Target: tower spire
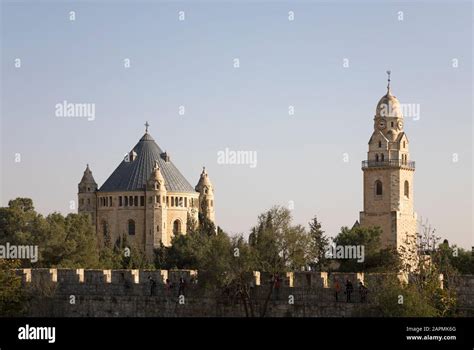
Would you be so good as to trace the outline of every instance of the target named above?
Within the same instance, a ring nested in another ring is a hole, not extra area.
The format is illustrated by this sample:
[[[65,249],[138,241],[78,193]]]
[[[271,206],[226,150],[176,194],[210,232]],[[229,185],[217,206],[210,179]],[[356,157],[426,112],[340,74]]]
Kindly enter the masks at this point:
[[[387,79],[388,84],[387,85],[387,94],[390,94],[390,90],[391,74],[391,70],[388,70],[386,71],[387,75],[388,78]]]
[[[145,132],[148,133],[148,127],[150,126],[147,120],[145,124],[144,124],[146,128]]]

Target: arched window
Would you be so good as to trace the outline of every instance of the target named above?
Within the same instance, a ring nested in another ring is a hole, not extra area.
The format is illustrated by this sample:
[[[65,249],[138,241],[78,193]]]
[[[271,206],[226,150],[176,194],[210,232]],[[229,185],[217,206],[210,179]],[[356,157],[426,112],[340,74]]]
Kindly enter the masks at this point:
[[[378,146],[380,149],[382,147],[382,143],[379,139]]]
[[[381,161],[384,162],[384,155],[382,152],[381,157]]]
[[[128,222],[128,234],[131,235],[135,235],[135,221],[130,219]]]
[[[381,181],[379,180],[378,179],[375,183],[375,193],[377,196],[381,196],[383,193],[383,186]]]
[[[377,153],[375,156],[375,161],[378,162],[379,162],[379,156]]]
[[[176,235],[181,233],[181,223],[179,219],[176,219],[173,224],[173,233]]]
[[[404,193],[405,197],[409,198],[409,182],[406,180],[405,179],[404,186]]]
[[[403,148],[407,147],[406,146],[406,141],[403,141]]]

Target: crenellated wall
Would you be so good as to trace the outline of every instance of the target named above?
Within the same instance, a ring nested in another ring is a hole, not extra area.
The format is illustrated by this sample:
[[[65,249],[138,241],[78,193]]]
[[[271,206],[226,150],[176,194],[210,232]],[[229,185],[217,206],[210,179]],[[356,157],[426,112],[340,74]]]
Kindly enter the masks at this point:
[[[143,317],[160,316],[165,317],[226,316],[246,316],[244,303],[230,293],[217,298],[199,288],[198,271],[194,270],[95,270],[73,269],[23,269],[15,271],[22,277],[22,284],[34,294],[27,315],[31,316],[72,317],[76,316],[93,317]],[[358,291],[358,281],[363,282],[371,292],[389,275],[380,273],[332,273],[328,276],[328,272],[289,272],[281,277],[281,288],[274,293],[269,304],[267,316],[294,317],[345,317],[367,315],[377,316],[376,310],[370,302],[370,292],[367,303],[361,303]],[[472,315],[474,308],[474,275],[464,275],[443,283],[450,283],[455,286],[458,296],[459,308],[463,315]],[[256,271],[252,273],[251,295],[255,310],[260,308],[268,296],[272,275]],[[342,301],[345,297],[342,291],[339,302],[335,302],[334,291],[334,283],[337,279],[343,290],[345,281],[350,280],[354,285],[353,304]],[[181,277],[186,283],[184,292],[178,287]],[[407,277],[397,276],[403,280]]]

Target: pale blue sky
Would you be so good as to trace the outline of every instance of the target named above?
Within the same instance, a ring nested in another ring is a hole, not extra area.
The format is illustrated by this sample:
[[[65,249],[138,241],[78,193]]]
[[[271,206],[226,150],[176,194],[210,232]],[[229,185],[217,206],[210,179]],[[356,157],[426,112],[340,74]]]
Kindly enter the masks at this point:
[[[294,201],[294,219],[304,225],[317,213],[328,234],[335,235],[341,226],[354,224],[362,208],[362,172],[359,165],[366,155],[377,100],[385,93],[386,69],[392,69],[392,90],[402,103],[418,103],[421,110],[421,120],[406,119],[405,128],[411,144],[411,158],[417,162],[414,187],[416,212],[436,227],[439,234],[465,247],[473,246],[472,49],[472,5],[467,3],[449,1],[433,3],[353,2],[206,2],[110,1],[73,3],[62,1],[50,2],[2,1],[2,53],[1,138],[2,156],[1,205],[18,196],[32,197],[39,212],[69,212],[69,201],[76,199],[77,185],[88,162],[100,186],[143,134],[145,120],[150,122],[150,132],[161,147],[169,152],[174,162],[192,185],[196,185],[202,165],[206,166],[216,189],[216,216],[219,225],[229,233],[247,233],[259,214],[273,205]],[[65,100],[77,103],[96,103],[96,120],[55,117],[55,105]],[[258,167],[217,164],[217,152],[226,149],[258,151]],[[179,10],[185,10],[186,21],[178,21]],[[122,67],[125,57],[132,61],[129,70]],[[22,58],[22,68],[14,68],[15,58]],[[288,105],[295,106],[295,116],[288,116]],[[70,10],[76,11],[76,22],[69,21]],[[187,108],[184,116],[177,114],[180,104]],[[295,11],[295,21],[288,21],[288,11]],[[233,58],[240,59],[240,69],[233,68]],[[21,153],[22,162],[14,163],[15,153]],[[459,68],[452,68],[453,58],[459,59]],[[453,153],[460,155],[457,164],[452,161]],[[403,11],[404,21],[398,21],[398,11]],[[342,67],[344,58],[349,59],[349,68]],[[349,162],[343,162],[343,153],[349,154]]]

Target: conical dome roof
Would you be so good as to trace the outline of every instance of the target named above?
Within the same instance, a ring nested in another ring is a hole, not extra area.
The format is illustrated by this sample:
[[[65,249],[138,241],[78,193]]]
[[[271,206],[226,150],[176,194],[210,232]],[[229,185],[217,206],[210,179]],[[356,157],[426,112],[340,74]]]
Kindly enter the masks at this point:
[[[109,192],[118,191],[143,191],[148,180],[157,163],[165,181],[165,186],[167,191],[176,192],[189,192],[196,193],[193,188],[171,161],[167,153],[162,151],[150,134],[147,131],[133,148],[134,156],[123,160],[102,186],[99,191]]]
[[[94,179],[91,171],[88,164],[87,165],[82,178],[80,182],[80,183],[89,184],[96,184],[95,180]]]
[[[206,186],[207,188],[212,187],[212,184],[210,180],[206,170],[205,167],[204,167],[197,185],[195,186],[196,191],[201,191],[202,188]]]

